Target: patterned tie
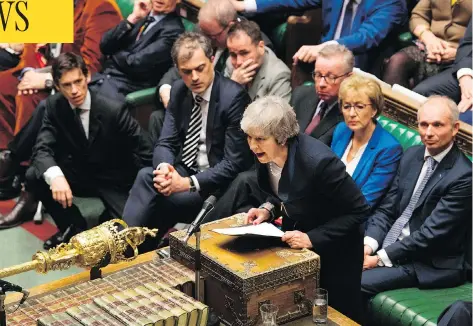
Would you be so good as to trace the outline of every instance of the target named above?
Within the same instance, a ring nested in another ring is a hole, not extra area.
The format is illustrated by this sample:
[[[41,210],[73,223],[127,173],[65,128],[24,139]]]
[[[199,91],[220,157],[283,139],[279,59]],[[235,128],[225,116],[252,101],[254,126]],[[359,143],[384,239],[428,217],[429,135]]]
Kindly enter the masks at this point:
[[[322,102],[322,103],[319,110],[307,127],[304,132],[305,134],[309,135],[313,132],[320,122],[324,115],[328,107],[327,103],[326,102]]]
[[[202,128],[202,118],[201,103],[203,99],[201,96],[197,95],[195,97],[195,103],[191,113],[191,117],[190,119],[189,126],[183,148],[182,161],[184,164],[190,168],[192,168],[196,160],[197,155],[198,143],[200,137],[200,133]]]
[[[425,175],[420,184],[411,198],[409,203],[398,219],[394,223],[385,238],[383,244],[382,248],[385,248],[390,245],[397,241],[404,227],[409,221],[413,213],[413,211],[428,181],[434,172],[435,168],[437,162],[430,155],[427,159],[427,170]]]
[[[74,115],[75,121],[85,137],[87,138],[85,131],[80,115],[82,111],[82,109],[80,108],[76,108],[74,111]]]
[[[154,17],[150,16],[148,16],[145,21],[145,22],[140,29],[138,34],[136,40],[139,40],[142,35],[146,30],[151,23],[155,21]]]
[[[345,12],[345,14],[343,18],[342,29],[341,28],[340,38],[347,36],[351,34],[351,30],[353,18],[353,12],[354,0],[349,0],[346,7]]]

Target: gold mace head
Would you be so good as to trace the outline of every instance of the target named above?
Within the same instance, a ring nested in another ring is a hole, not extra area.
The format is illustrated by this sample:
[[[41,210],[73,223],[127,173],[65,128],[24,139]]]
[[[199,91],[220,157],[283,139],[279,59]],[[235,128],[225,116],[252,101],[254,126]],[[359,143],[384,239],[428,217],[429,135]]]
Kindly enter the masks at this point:
[[[113,219],[86,231],[80,233],[71,238],[69,243],[60,245],[51,249],[47,252],[37,252],[32,259],[42,262],[36,268],[37,272],[45,273],[51,270],[61,270],[66,269],[74,265],[85,268],[117,263],[123,261],[129,261],[135,259],[138,254],[138,246],[144,242],[147,236],[155,237],[158,230],[144,227],[129,227],[123,220],[117,219]]]

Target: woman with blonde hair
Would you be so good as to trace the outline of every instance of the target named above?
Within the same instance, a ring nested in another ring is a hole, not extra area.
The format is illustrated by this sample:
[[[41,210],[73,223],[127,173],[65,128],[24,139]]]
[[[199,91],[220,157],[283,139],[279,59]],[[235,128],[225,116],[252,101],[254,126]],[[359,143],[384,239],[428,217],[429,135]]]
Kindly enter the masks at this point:
[[[388,189],[395,175],[402,153],[402,148],[398,141],[377,122],[377,117],[382,113],[384,106],[384,98],[379,84],[374,80],[356,75],[352,75],[341,83],[339,94],[339,106],[344,118],[344,122],[339,123],[335,129],[331,146],[332,150],[338,155],[346,166],[347,173],[351,175],[372,208],[378,204]]]

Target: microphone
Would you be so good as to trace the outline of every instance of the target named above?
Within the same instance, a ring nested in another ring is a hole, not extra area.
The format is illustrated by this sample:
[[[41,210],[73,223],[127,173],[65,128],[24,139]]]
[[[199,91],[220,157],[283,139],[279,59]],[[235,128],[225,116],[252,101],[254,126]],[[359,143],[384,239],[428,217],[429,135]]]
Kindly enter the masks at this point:
[[[205,218],[208,213],[213,209],[215,204],[217,200],[215,196],[211,195],[205,200],[201,210],[194,221],[192,222],[191,226],[187,229],[187,233],[183,241],[187,242],[192,234],[196,231]]]
[[[0,280],[0,291],[4,294],[7,292],[19,292],[23,294],[23,295],[20,301],[19,305],[23,304],[27,299],[30,293],[26,290],[19,286],[3,280]]]
[[[3,280],[0,280],[0,287],[3,291],[4,292],[23,292],[23,291],[22,287],[19,286]]]

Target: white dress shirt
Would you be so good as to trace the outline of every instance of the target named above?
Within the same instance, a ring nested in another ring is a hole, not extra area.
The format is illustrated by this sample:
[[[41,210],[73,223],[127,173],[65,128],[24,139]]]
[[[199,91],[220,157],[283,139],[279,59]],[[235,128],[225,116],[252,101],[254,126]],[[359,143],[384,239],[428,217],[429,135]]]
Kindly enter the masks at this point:
[[[352,0],[345,0],[343,6],[341,14],[337,24],[337,27],[334,36],[334,40],[338,40],[340,37],[342,29],[343,22],[346,10],[348,3]],[[362,0],[353,0],[353,11],[351,25],[352,26],[354,18],[355,18],[358,7]]]
[[[431,156],[426,148],[424,155],[424,163],[418,178],[412,195],[414,194],[421,183],[423,179],[427,172],[427,168],[428,166],[426,158]],[[382,262],[381,266],[392,267],[393,265],[386,252],[383,248],[376,253],[380,258]],[[379,247],[378,242],[374,239],[370,237],[365,236],[364,240],[364,244],[369,246],[372,250],[373,254]],[[453,141],[449,147],[440,153],[432,157],[437,163],[436,168],[442,160],[449,152],[453,146]],[[406,223],[398,239],[400,241],[409,236],[410,232],[409,223]]]
[[[338,21],[334,36],[334,40],[336,40],[340,38],[344,17],[346,10],[346,8],[348,4],[351,0],[344,0],[344,4],[343,5],[341,14]],[[257,7],[256,0],[244,0],[244,4],[245,12],[255,12],[257,11]],[[354,19],[356,15],[357,10],[362,0],[353,0],[354,2],[353,7],[352,24]],[[329,41],[333,43],[335,42]]]
[[[89,124],[90,120],[91,100],[91,96],[88,90],[84,103],[80,107],[81,110],[80,117],[87,139],[89,136]],[[47,184],[50,185],[53,179],[59,176],[65,176],[59,166],[52,166],[46,170],[43,176]],[[72,110],[74,110],[77,108],[69,102]]]
[[[333,103],[329,104],[324,114],[325,117],[333,108],[338,102],[339,101],[334,101]],[[324,101],[322,100],[320,100],[315,111],[313,116],[311,120],[320,112],[322,103],[324,103]],[[323,118],[322,116],[321,118]]]
[[[154,14],[150,13],[149,16],[154,18],[154,21],[152,22],[147,26],[146,30],[143,31],[142,35],[144,35],[156,25],[160,21],[165,17],[165,15],[159,14]]]
[[[351,176],[352,176],[364,152],[366,148],[368,143],[365,144],[359,148],[353,159],[349,162],[347,162],[348,155],[352,146],[352,140],[350,140],[350,141],[341,159],[341,160],[346,166],[346,172]]]
[[[196,160],[199,172],[205,170],[209,167],[209,163],[206,146],[206,128],[207,130],[209,104],[212,90],[213,86],[213,80],[210,85],[202,94],[192,93],[194,100],[197,95],[200,95],[202,98],[201,106],[202,118],[202,127],[199,139],[197,156]],[[197,191],[200,191],[200,186],[196,177],[193,175],[189,177],[193,180],[196,187]],[[169,163],[162,163],[158,164],[157,169],[160,169],[164,165]]]

